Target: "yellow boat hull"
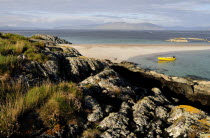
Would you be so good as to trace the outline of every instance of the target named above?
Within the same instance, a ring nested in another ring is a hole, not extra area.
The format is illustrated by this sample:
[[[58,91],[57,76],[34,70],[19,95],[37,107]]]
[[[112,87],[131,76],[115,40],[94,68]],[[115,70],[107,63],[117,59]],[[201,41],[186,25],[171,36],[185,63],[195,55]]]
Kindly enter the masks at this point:
[[[177,59],[173,57],[172,57],[158,57],[158,60],[163,61],[173,61]]]

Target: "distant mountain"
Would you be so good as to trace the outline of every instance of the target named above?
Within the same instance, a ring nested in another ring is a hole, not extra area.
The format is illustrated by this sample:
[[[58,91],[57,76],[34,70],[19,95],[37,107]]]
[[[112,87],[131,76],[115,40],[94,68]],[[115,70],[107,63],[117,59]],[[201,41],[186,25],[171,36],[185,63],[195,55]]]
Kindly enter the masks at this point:
[[[136,24],[130,23],[120,22],[116,22],[118,23],[108,23],[100,25],[94,27],[93,29],[108,30],[165,30],[165,28],[154,24],[148,23],[140,23]]]
[[[159,26],[154,24],[148,23],[140,23],[136,24],[130,23],[120,22],[116,22],[118,23],[114,23],[98,24],[82,25],[77,25],[71,26],[73,25],[65,26],[57,27],[54,29],[78,29],[95,30],[165,30],[164,27]]]
[[[195,27],[185,27],[179,26],[176,26],[172,27],[165,27],[166,30],[193,30],[191,31],[195,30],[194,31],[198,30],[209,31],[210,30],[210,26],[200,27],[199,26]]]
[[[134,30],[138,31],[145,30],[204,30],[208,31],[210,30],[210,26],[200,27],[199,26],[195,27],[174,26],[170,27],[162,26],[150,23],[131,23],[121,22],[118,22],[114,23],[96,24],[78,25],[70,25],[54,27],[50,27],[46,28],[42,27],[33,27],[9,26],[0,26],[0,31],[13,30],[65,30],[69,29],[84,30]]]

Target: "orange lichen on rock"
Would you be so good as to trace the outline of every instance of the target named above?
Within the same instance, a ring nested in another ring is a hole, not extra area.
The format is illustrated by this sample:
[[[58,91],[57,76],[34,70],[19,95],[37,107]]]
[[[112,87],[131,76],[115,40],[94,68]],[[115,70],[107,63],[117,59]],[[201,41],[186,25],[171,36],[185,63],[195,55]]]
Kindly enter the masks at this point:
[[[183,109],[186,111],[186,112],[198,114],[202,113],[203,112],[198,109],[194,107],[187,105],[181,105],[177,107]]]
[[[209,121],[206,119],[200,119],[202,120],[198,120],[201,124],[206,125],[210,127],[210,121]]]

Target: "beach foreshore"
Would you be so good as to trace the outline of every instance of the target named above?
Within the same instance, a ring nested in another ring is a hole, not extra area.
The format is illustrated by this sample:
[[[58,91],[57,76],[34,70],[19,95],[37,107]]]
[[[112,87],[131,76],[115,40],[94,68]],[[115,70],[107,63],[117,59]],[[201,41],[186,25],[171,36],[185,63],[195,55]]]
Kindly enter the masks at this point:
[[[68,46],[76,48],[83,56],[92,57],[90,58],[108,59],[113,61],[118,62],[122,61],[127,60],[132,57],[139,56],[149,55],[161,53],[177,52],[190,51],[206,50],[210,50],[210,45],[180,45],[176,44],[170,45],[149,45],[141,44],[137,45],[127,44],[77,44],[69,45],[67,44],[63,45],[62,43],[62,46]]]

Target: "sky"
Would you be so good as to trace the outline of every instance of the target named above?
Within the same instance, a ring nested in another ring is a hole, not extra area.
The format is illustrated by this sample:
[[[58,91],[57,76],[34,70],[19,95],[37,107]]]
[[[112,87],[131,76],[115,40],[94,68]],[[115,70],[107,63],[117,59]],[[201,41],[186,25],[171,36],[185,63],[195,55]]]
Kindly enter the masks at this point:
[[[210,0],[0,0],[0,26],[12,26],[52,28],[60,27],[65,26],[72,26],[72,27],[95,24],[99,24],[119,22],[134,23],[151,23],[156,24],[162,26],[182,26],[189,27],[202,26],[200,27],[210,26]]]

